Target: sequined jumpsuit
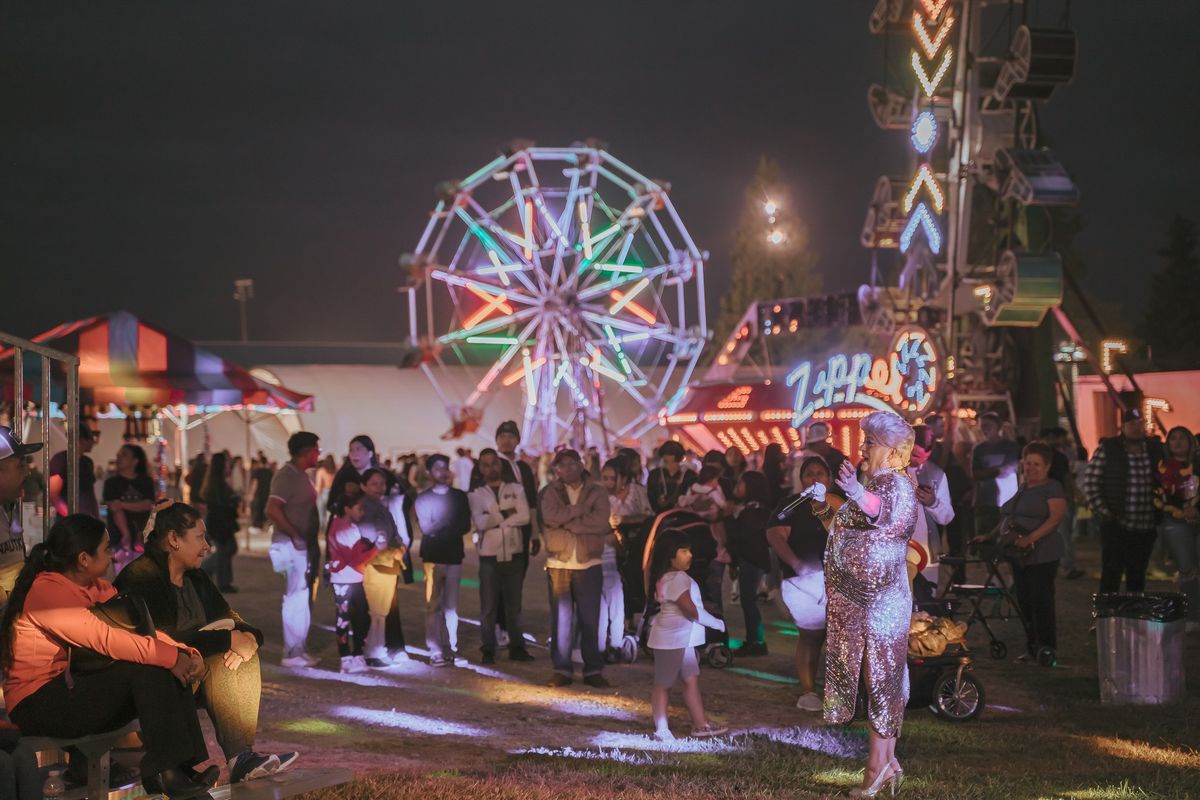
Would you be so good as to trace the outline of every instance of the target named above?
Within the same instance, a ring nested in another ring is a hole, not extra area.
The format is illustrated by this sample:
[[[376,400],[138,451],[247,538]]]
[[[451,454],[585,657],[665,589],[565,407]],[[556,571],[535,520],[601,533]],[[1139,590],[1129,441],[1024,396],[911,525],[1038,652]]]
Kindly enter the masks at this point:
[[[881,737],[892,738],[899,734],[910,691],[906,659],[912,600],[906,569],[907,542],[915,528],[918,508],[913,485],[904,473],[889,470],[872,477],[864,487],[882,501],[879,516],[872,522],[855,502],[847,502],[834,514],[825,557],[827,602],[827,650],[824,715],[827,722],[843,725],[854,718],[860,670],[865,684],[867,716],[872,727]]]

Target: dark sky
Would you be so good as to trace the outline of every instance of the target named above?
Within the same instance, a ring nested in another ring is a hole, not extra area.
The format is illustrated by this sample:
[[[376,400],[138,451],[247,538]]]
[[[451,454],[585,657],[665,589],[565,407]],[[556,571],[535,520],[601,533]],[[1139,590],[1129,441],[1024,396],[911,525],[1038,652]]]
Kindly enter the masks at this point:
[[[27,336],[64,321],[123,306],[193,338],[235,338],[238,330],[231,280],[252,276],[259,294],[251,306],[252,338],[389,340],[400,337],[397,255],[414,248],[440,180],[463,176],[492,157],[500,143],[523,136],[548,146],[598,136],[627,164],[673,184],[672,198],[700,247],[711,250],[710,306],[726,281],[732,228],[759,155],[777,158],[793,188],[796,208],[809,225],[827,290],[846,289],[866,280],[868,255],[857,243],[867,201],[877,175],[905,168],[903,136],[874,127],[865,104],[866,87],[881,76],[882,44],[866,30],[872,0],[523,2],[156,2],[25,3],[0,19],[0,275],[8,301],[0,315],[0,329]],[[1171,214],[1200,217],[1200,117],[1195,108],[1200,3],[1089,0],[1073,4],[1080,51],[1077,78],[1046,107],[1041,123],[1081,187],[1087,228],[1080,243],[1098,296],[1137,308]],[[1044,2],[1031,13],[1056,21],[1062,6]]]

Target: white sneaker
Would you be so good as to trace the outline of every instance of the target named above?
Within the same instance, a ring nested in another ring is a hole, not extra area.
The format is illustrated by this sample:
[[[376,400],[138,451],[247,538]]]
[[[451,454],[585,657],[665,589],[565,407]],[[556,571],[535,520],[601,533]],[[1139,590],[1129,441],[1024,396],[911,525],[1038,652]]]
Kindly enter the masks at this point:
[[[399,650],[389,655],[393,665],[404,662],[408,662],[412,659],[405,650]]]
[[[301,658],[304,659],[309,667],[314,667],[320,663],[320,658],[310,653],[306,652],[302,654]]]
[[[811,692],[801,695],[798,699],[796,705],[796,709],[808,712],[821,712],[823,709],[823,702],[817,694]]]
[[[296,656],[283,658],[280,662],[282,666],[290,668],[307,668],[313,665],[304,655],[300,656]]]
[[[676,737],[673,734],[668,728],[654,731],[653,738],[659,742],[674,741]]]
[[[354,674],[364,672],[367,668],[365,662],[361,657],[351,656],[345,656],[340,658],[340,671],[344,674]]]
[[[510,639],[507,632],[498,626],[496,628],[496,642],[498,648],[507,648],[510,644]]]

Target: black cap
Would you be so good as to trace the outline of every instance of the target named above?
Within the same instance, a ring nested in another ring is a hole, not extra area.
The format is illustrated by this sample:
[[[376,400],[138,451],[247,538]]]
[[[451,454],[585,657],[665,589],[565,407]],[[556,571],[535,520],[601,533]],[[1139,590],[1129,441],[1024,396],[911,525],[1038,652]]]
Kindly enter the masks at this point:
[[[43,443],[23,444],[13,431],[8,426],[0,426],[0,460],[15,457],[23,458],[28,455],[40,451],[43,447]]]
[[[512,420],[508,420],[501,423],[496,430],[496,438],[503,434],[509,434],[517,436],[520,440],[520,432],[516,422]]]
[[[1143,417],[1139,409],[1135,407],[1129,407],[1122,411],[1121,418],[1122,424],[1133,422],[1143,422]]]
[[[552,466],[556,466],[563,460],[569,458],[581,463],[582,463],[582,459],[578,451],[570,448],[564,448],[556,453],[552,462]]]

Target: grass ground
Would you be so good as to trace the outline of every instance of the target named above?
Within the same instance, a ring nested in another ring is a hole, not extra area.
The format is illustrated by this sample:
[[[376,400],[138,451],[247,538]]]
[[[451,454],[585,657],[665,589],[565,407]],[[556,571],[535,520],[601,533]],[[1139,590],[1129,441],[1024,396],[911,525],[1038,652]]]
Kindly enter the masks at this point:
[[[866,748],[865,727],[831,728],[793,708],[796,692],[790,677],[794,632],[773,608],[765,607],[771,656],[738,661],[735,671],[702,670],[701,682],[709,715],[729,725],[735,734],[712,743],[681,739],[670,749],[649,738],[648,701],[651,665],[647,662],[607,669],[612,690],[543,688],[549,669],[545,650],[535,649],[538,661],[528,666],[500,660],[495,668],[429,669],[419,657],[406,667],[351,680],[338,674],[330,634],[315,631],[312,638],[323,663],[315,670],[288,671],[277,667],[278,583],[262,558],[239,558],[239,609],[265,624],[267,638],[260,748],[302,750],[305,766],[348,765],[359,776],[353,783],[307,796],[315,800],[355,800],[359,798],[572,800],[618,796],[625,798],[816,798],[840,795],[859,782]],[[1088,632],[1097,552],[1086,543],[1080,549],[1082,565],[1092,574],[1078,581],[1059,580],[1060,647],[1058,668],[1043,668],[988,658],[985,640],[974,626],[967,636],[976,658],[975,675],[986,689],[988,705],[981,718],[965,723],[944,722],[922,708],[910,709],[897,752],[907,772],[902,796],[943,800],[1070,798],[1076,800],[1200,797],[1200,637],[1190,636],[1185,660],[1191,674],[1187,700],[1173,707],[1112,707],[1099,702],[1095,638]],[[527,625],[540,637],[546,629],[545,590],[539,570],[533,568],[526,584]],[[478,609],[475,589],[463,588],[462,654],[477,663],[478,630],[468,622]],[[420,588],[407,587],[401,603],[411,651],[422,625]],[[1010,621],[997,629],[1015,653],[1020,650],[1020,629]],[[316,623],[329,624],[328,603],[318,600]],[[681,711],[671,720],[678,736],[687,730]],[[735,634],[742,628],[736,607],[730,608]]]

